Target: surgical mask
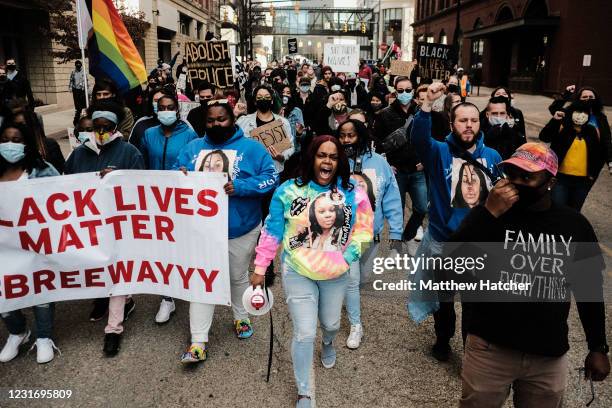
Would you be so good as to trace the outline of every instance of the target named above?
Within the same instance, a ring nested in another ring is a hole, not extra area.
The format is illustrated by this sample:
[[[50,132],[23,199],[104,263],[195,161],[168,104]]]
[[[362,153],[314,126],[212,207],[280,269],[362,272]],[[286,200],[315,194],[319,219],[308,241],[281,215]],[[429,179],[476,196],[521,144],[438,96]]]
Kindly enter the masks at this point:
[[[283,105],[287,105],[289,102],[290,97],[288,96],[283,96],[282,101]]]
[[[347,157],[352,158],[356,156],[357,154],[358,149],[358,145],[356,143],[352,143],[350,144],[346,144],[342,145],[342,146]]]
[[[332,110],[334,113],[339,114],[345,113],[347,111],[347,107],[346,103],[342,102],[339,102],[334,105],[333,104]]]
[[[157,115],[158,119],[162,125],[167,126],[172,126],[177,120],[177,112],[175,111],[159,111],[161,112],[157,112]]]
[[[413,92],[402,92],[404,93],[399,93],[397,96],[397,100],[404,106],[409,104],[412,100],[413,96]]]
[[[310,89],[310,85],[300,85],[300,91],[304,93],[308,93]]]
[[[576,111],[572,113],[572,121],[575,125],[580,126],[584,125],[588,120],[589,119],[589,115],[587,113],[583,112],[578,112]]]
[[[255,107],[261,112],[266,112],[270,111],[272,104],[272,100],[264,99],[262,100],[256,100]]]
[[[502,125],[505,123],[507,123],[507,119],[499,116],[489,116],[488,120],[492,127],[493,126]]]
[[[157,102],[153,102],[152,105],[153,111],[156,115],[158,112],[158,106]]]
[[[219,126],[221,125],[214,125],[216,126],[206,128],[206,136],[215,144],[220,144],[226,141],[234,135],[235,129],[233,126],[229,127]]]
[[[331,87],[331,91],[334,92],[341,90],[341,86],[336,84]]]
[[[94,132],[93,132],[82,131],[78,133],[78,139],[81,144],[85,144],[86,141],[89,141],[93,139],[91,138]]]
[[[13,164],[18,162],[25,157],[25,145],[21,143],[6,142],[4,143],[0,143],[0,155],[8,162]]]

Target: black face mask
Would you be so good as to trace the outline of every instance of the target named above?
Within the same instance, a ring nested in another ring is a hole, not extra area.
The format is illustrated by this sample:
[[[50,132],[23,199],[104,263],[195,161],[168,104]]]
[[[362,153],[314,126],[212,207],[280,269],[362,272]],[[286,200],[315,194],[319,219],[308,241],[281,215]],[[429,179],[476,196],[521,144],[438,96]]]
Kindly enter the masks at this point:
[[[261,77],[261,72],[252,72],[252,78],[255,79],[260,79]]]
[[[206,129],[206,136],[215,144],[220,144],[228,140],[232,137],[235,131],[234,126],[226,127],[217,125]]]
[[[519,208],[525,209],[529,207],[538,202],[546,193],[542,192],[542,188],[549,182],[547,181],[538,186],[533,187],[522,185],[514,185],[517,190],[519,195],[519,200],[513,205]]]
[[[357,155],[358,149],[358,144],[356,143],[352,143],[350,144],[346,144],[342,145],[345,153],[347,157],[352,158],[353,158]]]
[[[459,93],[459,89],[458,85],[453,84],[449,84],[451,85],[448,85],[448,92],[451,93]]]
[[[9,71],[13,71],[16,70],[16,65],[11,65],[13,64],[9,65],[6,66]]]
[[[257,100],[255,104],[256,107],[259,111],[264,113],[270,111],[272,105],[272,101],[270,100]]]

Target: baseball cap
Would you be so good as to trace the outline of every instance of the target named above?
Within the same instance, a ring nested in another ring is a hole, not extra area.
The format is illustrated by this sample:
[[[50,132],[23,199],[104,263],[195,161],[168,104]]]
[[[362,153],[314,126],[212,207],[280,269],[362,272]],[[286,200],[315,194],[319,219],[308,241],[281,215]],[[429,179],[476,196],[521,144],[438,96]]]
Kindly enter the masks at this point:
[[[502,162],[501,165],[512,164],[528,172],[536,172],[546,170],[554,176],[556,176],[558,168],[558,159],[556,154],[546,145],[542,143],[526,143],[519,147],[510,158]]]

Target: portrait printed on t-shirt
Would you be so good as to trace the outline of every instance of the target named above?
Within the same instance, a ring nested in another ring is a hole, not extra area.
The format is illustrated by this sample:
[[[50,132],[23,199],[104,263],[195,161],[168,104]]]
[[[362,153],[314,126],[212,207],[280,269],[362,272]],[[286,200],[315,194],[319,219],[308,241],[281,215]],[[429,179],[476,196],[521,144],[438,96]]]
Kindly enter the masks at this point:
[[[306,212],[308,219],[308,226],[299,232],[297,237],[292,241],[299,242],[301,247],[306,248],[323,251],[340,251],[346,240],[343,238],[345,219],[345,197],[343,193],[339,191],[329,191],[320,194],[313,200],[308,205]]]
[[[231,179],[233,175],[232,173],[237,153],[237,150],[201,150],[196,160],[195,169],[196,171],[211,172],[223,172],[228,174]]]
[[[376,200],[378,196],[379,185],[375,169],[366,169],[359,173],[354,173],[350,176],[353,179],[357,186],[361,188],[366,194],[368,198],[373,211],[377,210],[376,209]]]
[[[480,204],[484,204],[489,191],[491,187],[491,182],[479,168],[459,158],[453,158],[453,162],[451,178],[451,207],[456,208],[472,208]]]

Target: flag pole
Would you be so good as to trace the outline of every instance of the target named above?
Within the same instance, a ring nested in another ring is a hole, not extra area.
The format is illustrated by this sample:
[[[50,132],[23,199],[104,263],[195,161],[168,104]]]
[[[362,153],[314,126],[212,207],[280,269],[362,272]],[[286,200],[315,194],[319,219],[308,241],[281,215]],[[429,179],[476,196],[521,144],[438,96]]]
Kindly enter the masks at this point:
[[[84,76],[84,84],[85,98],[86,108],[89,108],[88,85],[88,75],[85,62],[85,50],[84,37],[82,31],[82,26],[81,1],[83,0],[76,0],[77,24],[79,47],[81,52],[82,64]]]

